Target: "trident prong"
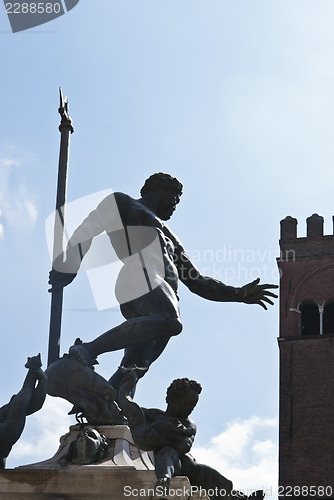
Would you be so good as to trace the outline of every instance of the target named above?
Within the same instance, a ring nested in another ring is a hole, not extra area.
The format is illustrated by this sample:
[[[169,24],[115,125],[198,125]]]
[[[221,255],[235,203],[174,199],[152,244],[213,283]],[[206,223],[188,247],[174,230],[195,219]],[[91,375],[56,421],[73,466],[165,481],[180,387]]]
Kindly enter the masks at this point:
[[[68,113],[68,97],[66,96],[64,100],[61,87],[59,87],[60,105],[58,111],[60,114],[62,119],[61,122],[61,126],[65,124],[65,125],[70,126],[71,130],[71,134],[74,131],[72,121]]]
[[[60,108],[63,108],[63,96],[61,87],[59,87],[60,103]]]

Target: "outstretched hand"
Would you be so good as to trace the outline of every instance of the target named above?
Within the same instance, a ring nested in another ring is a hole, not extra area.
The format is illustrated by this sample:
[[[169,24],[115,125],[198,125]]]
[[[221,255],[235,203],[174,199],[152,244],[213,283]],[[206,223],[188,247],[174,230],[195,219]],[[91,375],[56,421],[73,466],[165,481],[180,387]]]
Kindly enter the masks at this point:
[[[279,297],[268,289],[277,289],[279,285],[265,284],[259,285],[260,278],[258,278],[252,282],[245,285],[239,289],[240,301],[245,303],[252,304],[258,304],[266,310],[267,310],[267,304],[273,305],[274,303],[269,297],[275,298]]]

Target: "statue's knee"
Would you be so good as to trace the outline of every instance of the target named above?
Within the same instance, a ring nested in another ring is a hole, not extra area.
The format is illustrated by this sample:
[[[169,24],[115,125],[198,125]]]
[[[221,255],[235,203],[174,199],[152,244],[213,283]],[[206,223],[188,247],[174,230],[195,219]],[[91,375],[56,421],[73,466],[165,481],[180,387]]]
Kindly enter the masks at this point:
[[[182,330],[183,326],[181,320],[178,318],[174,318],[176,319],[171,320],[170,324],[172,332],[172,336],[175,336],[180,334]]]

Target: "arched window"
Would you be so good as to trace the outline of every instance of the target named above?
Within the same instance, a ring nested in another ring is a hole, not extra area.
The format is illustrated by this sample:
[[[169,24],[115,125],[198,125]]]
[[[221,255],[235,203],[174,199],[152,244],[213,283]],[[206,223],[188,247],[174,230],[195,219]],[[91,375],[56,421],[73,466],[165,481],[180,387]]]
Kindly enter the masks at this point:
[[[324,308],[323,329],[323,334],[334,334],[334,302],[329,302],[331,303],[326,304]]]
[[[313,303],[302,303],[299,308],[301,315],[301,336],[314,335],[320,335],[320,319],[319,308],[317,304]]]

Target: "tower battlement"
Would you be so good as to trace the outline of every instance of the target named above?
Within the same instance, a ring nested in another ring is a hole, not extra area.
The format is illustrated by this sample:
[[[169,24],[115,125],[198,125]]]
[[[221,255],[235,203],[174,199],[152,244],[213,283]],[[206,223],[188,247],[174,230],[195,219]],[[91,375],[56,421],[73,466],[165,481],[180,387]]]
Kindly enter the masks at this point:
[[[323,232],[324,218],[315,213],[306,219],[307,227],[307,238],[317,238],[323,236]],[[287,216],[285,219],[281,220],[281,240],[289,240],[297,238],[297,228],[298,220],[290,216]]]
[[[330,255],[334,255],[334,230],[332,235],[324,235],[324,218],[316,213],[306,219],[307,234],[306,237],[298,237],[297,232],[297,227],[298,223],[297,219],[290,216],[288,216],[280,222],[281,230],[280,246],[281,252],[280,260],[284,260],[287,261],[305,257]],[[333,217],[333,226],[334,224],[334,215]]]

